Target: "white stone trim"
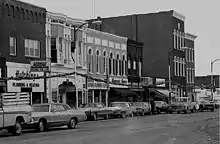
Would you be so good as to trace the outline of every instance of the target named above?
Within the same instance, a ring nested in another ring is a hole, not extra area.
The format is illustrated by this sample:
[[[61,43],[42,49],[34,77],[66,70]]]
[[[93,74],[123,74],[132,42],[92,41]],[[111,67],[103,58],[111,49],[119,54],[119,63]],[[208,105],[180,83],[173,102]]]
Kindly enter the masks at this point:
[[[185,33],[185,39],[191,40],[194,41],[197,37],[197,36],[189,33]]]
[[[174,17],[183,21],[185,21],[185,16],[175,11],[173,11],[173,17]]]

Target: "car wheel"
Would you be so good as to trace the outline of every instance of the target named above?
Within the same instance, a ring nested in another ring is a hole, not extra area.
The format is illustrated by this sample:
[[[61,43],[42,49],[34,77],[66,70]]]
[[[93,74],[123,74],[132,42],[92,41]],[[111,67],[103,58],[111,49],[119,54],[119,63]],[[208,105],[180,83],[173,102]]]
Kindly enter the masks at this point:
[[[105,120],[108,120],[109,119],[109,115],[107,115],[109,114],[105,115]]]
[[[211,112],[215,111],[214,110],[214,108],[210,109]]]
[[[40,120],[38,123],[37,130],[38,132],[42,132],[45,131],[46,128],[46,124],[45,120]]]
[[[187,114],[188,112],[188,110],[185,110],[184,113]]]
[[[77,119],[75,118],[71,118],[69,122],[68,127],[70,129],[75,129],[77,125]]]
[[[21,122],[17,121],[16,122],[14,126],[11,130],[12,135],[16,136],[21,135],[22,131],[22,126]],[[9,129],[9,131],[10,131],[10,130]]]
[[[172,114],[174,112],[170,111],[169,110],[169,114]]]

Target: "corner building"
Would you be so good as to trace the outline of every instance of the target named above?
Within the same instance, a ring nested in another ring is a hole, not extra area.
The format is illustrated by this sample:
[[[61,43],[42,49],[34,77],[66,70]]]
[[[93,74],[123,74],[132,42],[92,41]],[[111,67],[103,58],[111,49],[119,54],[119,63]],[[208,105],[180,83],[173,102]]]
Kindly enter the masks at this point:
[[[126,75],[127,71],[127,38],[114,35],[109,33],[103,32],[88,28],[86,29],[87,41],[87,69],[89,75],[95,78],[103,79],[103,80],[108,78],[110,82],[116,82],[124,84],[128,84],[128,79]],[[99,82],[91,80],[88,80],[88,96],[87,101],[88,103],[93,102],[101,102],[108,105],[109,101],[112,101],[116,99],[119,99],[122,94],[120,90],[128,87],[127,86],[117,85],[112,84],[108,85],[103,82]]]
[[[41,7],[37,6],[31,4],[16,0],[0,0],[0,57],[0,61],[1,77],[19,77],[19,78],[43,76],[43,72],[31,72],[30,70],[31,64],[30,66],[31,61],[37,61],[41,60],[46,61],[45,32],[46,9]],[[12,93],[27,92],[30,94],[31,98],[33,104],[38,103],[42,103],[47,101],[47,97],[43,94],[44,90],[44,84],[43,79],[29,80],[24,79],[19,81],[15,80],[1,81],[0,86],[0,93]]]
[[[51,62],[51,71],[50,75],[56,75],[70,73],[75,72],[83,74],[86,74],[86,49],[85,45],[86,41],[86,36],[82,29],[79,30],[76,35],[76,42],[74,42],[74,28],[79,26],[85,22],[84,20],[74,19],[63,14],[59,13],[47,12],[46,27],[46,31],[47,39],[46,37],[47,45],[47,60]],[[48,84],[49,90],[48,88],[48,93],[51,97],[50,98],[50,102],[60,103],[64,103],[68,104],[72,107],[76,108],[83,103],[85,96],[85,77],[80,76],[75,74],[67,76],[59,76],[49,79]]]

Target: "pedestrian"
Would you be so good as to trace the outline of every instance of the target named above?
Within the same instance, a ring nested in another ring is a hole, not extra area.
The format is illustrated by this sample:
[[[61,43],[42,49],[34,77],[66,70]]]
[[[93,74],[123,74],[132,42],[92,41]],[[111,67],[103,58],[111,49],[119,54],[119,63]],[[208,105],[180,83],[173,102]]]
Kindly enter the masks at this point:
[[[155,112],[155,104],[154,99],[151,99],[150,103],[151,105],[151,112],[154,116]]]

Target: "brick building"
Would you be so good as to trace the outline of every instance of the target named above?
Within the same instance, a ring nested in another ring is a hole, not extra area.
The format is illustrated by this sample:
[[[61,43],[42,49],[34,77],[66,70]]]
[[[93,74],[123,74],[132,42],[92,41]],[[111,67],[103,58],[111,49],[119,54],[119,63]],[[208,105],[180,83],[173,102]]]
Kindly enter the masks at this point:
[[[25,3],[21,1],[15,0],[0,0],[0,54],[2,58],[0,58],[1,68],[2,77],[28,77],[39,76],[43,75],[43,72],[30,72],[30,61],[37,60],[46,60],[45,35],[45,27],[46,13],[46,9],[31,4]],[[5,82],[5,85],[1,89],[5,92],[30,92],[32,98],[32,102],[35,103],[43,102],[47,98],[43,97],[44,83],[42,79],[39,80],[24,80],[18,81],[12,80]]]
[[[104,18],[102,18],[103,24],[95,28],[102,31],[109,32],[114,34],[123,36],[136,41],[140,41],[144,43],[143,52],[143,76],[164,79],[167,81],[169,77],[169,63],[171,67],[171,75],[172,85],[173,91],[177,92],[179,96],[185,95],[186,78],[185,67],[185,54],[184,50],[185,42],[185,16],[176,12],[172,10],[170,11],[166,11],[155,13],[143,14],[139,14],[123,16]],[[168,90],[168,83],[166,83],[166,87]],[[90,28],[94,28],[92,24]]]
[[[109,78],[109,82],[117,82],[125,84],[128,84],[127,71],[126,64],[127,66],[127,38],[123,37],[104,32],[102,32],[92,29],[86,29],[87,41],[87,66],[88,72],[92,77],[97,78],[103,79]],[[109,101],[119,100],[123,94],[128,94],[128,87],[126,86],[109,84],[109,89],[105,82],[99,82],[88,79],[88,102],[101,102],[107,105]]]
[[[187,96],[191,97],[193,96],[193,92],[195,84],[195,46],[194,42],[195,44],[195,39],[198,37],[189,33],[186,33],[185,36],[185,50],[186,54],[185,52],[186,59],[185,57],[186,65],[186,88]]]

